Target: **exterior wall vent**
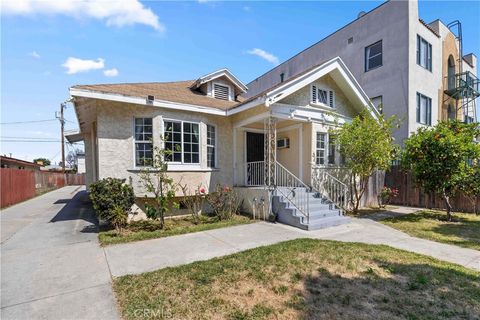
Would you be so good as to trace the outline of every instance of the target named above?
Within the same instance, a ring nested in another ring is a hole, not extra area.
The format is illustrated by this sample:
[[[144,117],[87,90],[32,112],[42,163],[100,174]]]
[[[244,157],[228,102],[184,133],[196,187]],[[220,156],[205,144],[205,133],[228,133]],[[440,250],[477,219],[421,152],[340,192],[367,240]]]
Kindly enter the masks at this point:
[[[353,37],[348,38],[348,42],[347,40],[348,44],[352,44],[353,42]]]
[[[214,97],[218,99],[227,100],[229,100],[229,88],[226,86],[221,85],[217,84],[214,84]]]
[[[155,99],[156,98],[152,95],[148,95],[146,100],[147,104],[151,104],[149,105],[153,104],[153,103]]]

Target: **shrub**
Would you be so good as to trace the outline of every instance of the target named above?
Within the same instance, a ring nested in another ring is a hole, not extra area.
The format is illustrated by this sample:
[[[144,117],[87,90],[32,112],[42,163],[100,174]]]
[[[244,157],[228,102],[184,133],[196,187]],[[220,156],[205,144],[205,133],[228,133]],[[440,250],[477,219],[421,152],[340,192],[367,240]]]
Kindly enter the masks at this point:
[[[183,202],[191,215],[193,223],[197,225],[200,221],[200,215],[202,212],[206,196],[206,192],[205,188],[200,185],[192,194],[187,184],[183,186],[181,184],[180,186],[184,195]]]
[[[217,185],[214,191],[208,194],[206,198],[207,203],[212,207],[213,213],[219,220],[226,220],[231,219],[234,214],[238,213],[240,205],[237,194],[231,187],[225,186]]]
[[[389,204],[392,198],[397,197],[398,195],[398,189],[394,188],[391,188],[384,186],[379,195],[379,204],[380,208],[385,208],[387,204]]]
[[[89,195],[98,218],[107,221],[120,231],[121,227],[126,224],[128,216],[135,201],[135,197],[133,189],[131,186],[124,184],[125,180],[112,178],[106,178],[89,185]]]

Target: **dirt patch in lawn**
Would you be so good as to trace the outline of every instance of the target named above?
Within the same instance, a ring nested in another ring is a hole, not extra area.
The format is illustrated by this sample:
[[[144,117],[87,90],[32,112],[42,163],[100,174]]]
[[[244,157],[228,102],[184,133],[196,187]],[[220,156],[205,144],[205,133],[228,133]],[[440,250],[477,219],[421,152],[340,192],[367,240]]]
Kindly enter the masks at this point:
[[[114,280],[114,286],[123,317],[129,319],[154,317],[154,313],[163,314],[158,318],[189,319],[399,319],[412,318],[447,319],[475,319],[480,313],[480,273],[424,256],[384,246],[305,239],[298,239],[270,246],[258,248],[225,257],[133,276],[124,276]]]

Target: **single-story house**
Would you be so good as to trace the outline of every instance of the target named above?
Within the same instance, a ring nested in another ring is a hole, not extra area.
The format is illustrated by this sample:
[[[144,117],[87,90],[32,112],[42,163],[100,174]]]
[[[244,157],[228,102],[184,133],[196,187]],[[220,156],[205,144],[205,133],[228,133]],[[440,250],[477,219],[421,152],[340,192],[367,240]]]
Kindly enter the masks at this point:
[[[341,167],[342,160],[330,131],[349,121],[365,108],[375,119],[380,115],[342,60],[337,56],[248,99],[242,97],[249,89],[227,69],[218,70],[195,80],[171,82],[83,85],[77,85],[70,88],[80,129],[78,133],[68,138],[71,142],[83,140],[85,145],[86,184],[108,177],[122,178],[132,185],[137,195],[144,195],[138,175],[156,145],[170,150],[168,170],[171,177],[178,182],[188,183],[193,189],[201,185],[212,190],[218,184],[234,186],[244,200],[247,211],[256,210],[260,201],[267,211],[274,210],[280,221],[308,229],[318,228],[340,223],[345,219],[339,210],[345,205],[348,189],[345,183],[326,169]]]

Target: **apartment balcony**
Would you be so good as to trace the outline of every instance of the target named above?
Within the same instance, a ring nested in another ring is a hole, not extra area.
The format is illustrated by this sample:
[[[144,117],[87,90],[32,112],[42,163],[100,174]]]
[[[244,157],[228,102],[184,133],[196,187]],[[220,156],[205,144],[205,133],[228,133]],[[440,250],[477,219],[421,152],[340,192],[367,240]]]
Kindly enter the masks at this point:
[[[444,92],[451,97],[455,99],[474,99],[480,96],[480,83],[478,78],[472,73],[467,71],[467,72],[460,73],[450,76],[445,77],[445,87],[447,88]]]

